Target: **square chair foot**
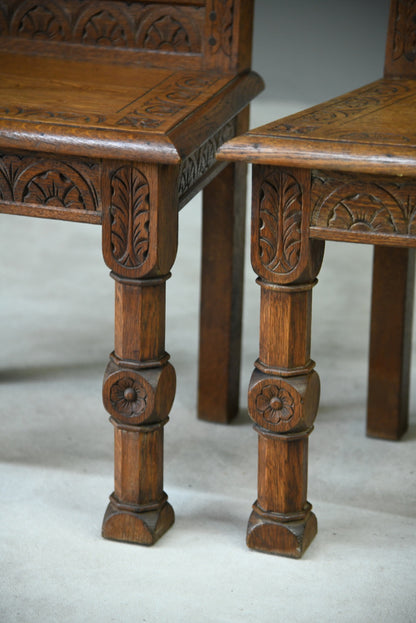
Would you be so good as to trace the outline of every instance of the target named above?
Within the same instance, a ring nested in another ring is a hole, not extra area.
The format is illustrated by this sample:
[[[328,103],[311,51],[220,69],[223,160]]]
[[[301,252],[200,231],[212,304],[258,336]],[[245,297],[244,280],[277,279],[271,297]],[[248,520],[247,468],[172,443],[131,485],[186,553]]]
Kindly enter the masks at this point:
[[[249,519],[247,531],[247,545],[252,549],[266,553],[285,556],[295,558],[301,558],[301,557],[317,533],[317,520],[315,515],[309,508],[301,519],[289,521],[282,520],[284,516],[277,518],[275,513],[265,513],[255,504],[253,507],[253,511]]]
[[[118,504],[112,495],[104,517],[102,529],[102,536],[107,539],[121,541],[149,546],[154,544],[170,527],[174,522],[174,512],[172,506],[165,500],[158,508],[150,510],[142,510],[132,505],[131,509],[124,504]]]

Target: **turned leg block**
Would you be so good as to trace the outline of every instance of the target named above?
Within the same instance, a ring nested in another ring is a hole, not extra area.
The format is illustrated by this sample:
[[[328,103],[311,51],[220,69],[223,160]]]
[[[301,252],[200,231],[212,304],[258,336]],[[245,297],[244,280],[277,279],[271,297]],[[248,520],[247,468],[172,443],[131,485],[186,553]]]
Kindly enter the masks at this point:
[[[277,514],[265,513],[259,508],[257,504],[254,504],[252,513],[249,519],[247,531],[247,545],[252,549],[266,553],[285,556],[293,558],[300,558],[304,553],[316,535],[317,533],[317,522],[315,514],[310,510],[306,511],[303,517],[299,518],[294,517],[290,518],[284,515],[280,516]]]
[[[108,539],[144,545],[153,545],[169,528],[174,522],[174,511],[170,504],[166,501],[158,508],[146,511],[142,509],[133,506],[129,507],[118,502],[112,495],[103,520],[102,536]]]

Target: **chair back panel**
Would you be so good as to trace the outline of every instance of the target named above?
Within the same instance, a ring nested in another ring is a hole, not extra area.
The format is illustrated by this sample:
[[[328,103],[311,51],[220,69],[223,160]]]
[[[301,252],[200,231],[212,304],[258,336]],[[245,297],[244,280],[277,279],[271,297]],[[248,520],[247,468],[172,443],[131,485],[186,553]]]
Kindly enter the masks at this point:
[[[389,22],[384,75],[390,77],[416,78],[416,0],[392,0],[391,4]]]
[[[80,0],[0,0],[0,46],[5,49],[41,54],[63,55],[74,58],[102,59],[123,62],[140,62],[165,67],[220,69],[224,71],[241,70],[251,65],[251,34],[253,11],[253,0],[109,0],[102,1]]]

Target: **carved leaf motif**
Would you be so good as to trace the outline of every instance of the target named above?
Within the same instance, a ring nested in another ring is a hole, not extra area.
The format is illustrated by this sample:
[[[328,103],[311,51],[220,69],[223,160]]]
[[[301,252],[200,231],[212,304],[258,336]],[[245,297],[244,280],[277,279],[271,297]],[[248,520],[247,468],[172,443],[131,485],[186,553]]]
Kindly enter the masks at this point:
[[[216,152],[220,145],[231,138],[235,135],[235,123],[233,119],[222,128],[211,138],[207,141],[195,152],[182,161],[178,184],[178,192],[180,197],[184,195],[198,180],[201,177],[214,165]]]
[[[260,234],[259,241],[261,262],[267,269],[275,273],[289,273],[295,268],[299,260],[301,249],[302,194],[298,183],[292,176],[284,172],[280,171],[269,176],[263,183],[260,190]]]
[[[84,43],[95,45],[106,46],[124,47],[128,45],[127,34],[119,20],[108,11],[100,11],[91,16],[85,25],[83,31],[83,39]]]
[[[40,4],[33,6],[21,17],[20,21],[17,25],[17,31],[19,35],[32,39],[57,40],[63,40],[64,36],[62,20],[58,16],[50,7]]]
[[[377,196],[369,194],[364,194],[356,193],[346,197],[337,203],[328,222],[329,227],[354,231],[373,231],[383,233],[393,233],[397,230],[393,220],[392,215]]]
[[[99,200],[94,182],[97,166],[79,162],[65,162],[50,158],[45,159],[27,156],[0,155],[0,197],[3,201],[29,204],[73,210],[99,211]]]
[[[416,185],[413,179],[407,178],[368,176],[362,176],[358,179],[352,175],[314,171],[312,182],[312,208],[311,225],[318,227],[365,233],[378,233],[404,235],[414,235],[416,231]]]
[[[179,21],[167,15],[156,20],[149,28],[144,39],[144,48],[156,50],[174,51],[191,52],[191,46],[187,32]]]
[[[149,241],[149,217],[150,213],[149,202],[149,186],[146,178],[137,168],[125,166],[119,169],[113,176],[111,181],[112,195],[111,213],[112,215],[111,236],[113,255],[117,262],[127,267],[139,267],[144,263],[148,255]]]

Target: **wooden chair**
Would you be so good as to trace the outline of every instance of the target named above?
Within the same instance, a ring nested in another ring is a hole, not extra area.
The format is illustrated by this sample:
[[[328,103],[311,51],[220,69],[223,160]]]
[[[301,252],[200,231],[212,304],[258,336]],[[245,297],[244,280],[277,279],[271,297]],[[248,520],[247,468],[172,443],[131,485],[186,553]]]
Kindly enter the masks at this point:
[[[150,545],[168,529],[175,517],[163,489],[163,431],[175,394],[175,373],[165,349],[165,282],[169,277],[177,249],[178,211],[205,185],[200,367],[200,417],[227,422],[237,411],[245,182],[244,164],[228,166],[215,162],[215,151],[225,140],[247,129],[248,103],[263,87],[261,79],[250,70],[253,0],[93,0],[0,0],[0,211],[11,214],[102,224],[102,253],[115,281],[115,346],[104,376],[103,398],[115,430],[115,488],[103,522],[104,537]]]
[[[310,356],[311,294],[322,262],[325,240],[375,244],[374,256],[367,428],[368,435],[397,440],[407,429],[410,350],[416,234],[416,7],[414,0],[393,0],[391,5],[384,78],[338,98],[254,130],[225,144],[218,152],[222,160],[253,162],[252,263],[261,288],[260,352],[249,388],[249,411],[259,434],[258,498],[249,521],[247,543],[255,549],[299,558],[318,531],[316,519],[307,500],[307,448],[319,402],[319,379]]]

